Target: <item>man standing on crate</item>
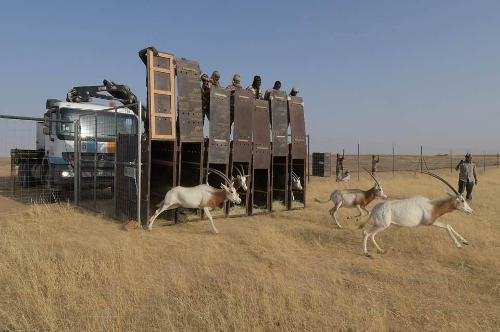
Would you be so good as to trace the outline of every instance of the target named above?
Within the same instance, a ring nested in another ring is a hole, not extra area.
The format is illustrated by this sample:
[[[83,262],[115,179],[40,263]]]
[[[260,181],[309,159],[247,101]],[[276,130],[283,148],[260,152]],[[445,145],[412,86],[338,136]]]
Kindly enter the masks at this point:
[[[336,181],[340,181],[344,173],[343,170],[344,152],[343,150],[342,158],[339,153],[337,153],[336,162]]]
[[[378,155],[376,155],[378,156],[372,155],[372,166],[371,171],[374,176],[377,171],[377,164],[379,163],[380,159]]]
[[[471,201],[472,199],[472,193],[474,184],[478,185],[478,181],[476,171],[476,165],[471,162],[472,158],[470,153],[465,154],[465,161],[461,160],[455,168],[458,172],[459,169],[459,177],[458,192],[462,194],[466,188],[466,200]]]

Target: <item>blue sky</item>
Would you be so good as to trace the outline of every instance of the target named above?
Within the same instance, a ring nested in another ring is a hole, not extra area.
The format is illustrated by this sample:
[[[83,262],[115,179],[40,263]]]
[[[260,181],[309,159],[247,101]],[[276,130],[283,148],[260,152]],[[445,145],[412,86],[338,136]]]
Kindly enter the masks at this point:
[[[417,153],[421,144],[428,153],[470,150],[477,153],[499,151],[500,87],[500,1],[231,1],[176,2],[158,1],[88,1],[82,2],[60,1],[4,1],[0,13],[0,83],[1,113],[39,116],[44,113],[45,98],[63,98],[71,86],[98,84],[105,78],[129,85],[144,102],[145,92],[145,68],[137,56],[137,50],[152,44],[159,50],[199,61],[203,70],[209,73],[216,68],[221,72],[223,84],[228,84],[234,72],[241,73],[243,85],[249,85],[254,74],[262,75],[264,88],[270,87],[275,80],[281,80],[285,89],[298,86],[306,104],[306,125],[312,141],[312,150],[336,152],[343,147],[349,152],[354,152],[359,139],[363,152],[389,153],[394,142],[399,152]]]

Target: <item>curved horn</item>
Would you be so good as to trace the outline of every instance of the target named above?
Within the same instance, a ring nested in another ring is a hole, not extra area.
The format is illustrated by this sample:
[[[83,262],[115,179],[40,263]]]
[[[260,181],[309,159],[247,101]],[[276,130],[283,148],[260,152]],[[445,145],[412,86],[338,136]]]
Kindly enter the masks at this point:
[[[460,195],[456,189],[452,186],[445,180],[439,176],[431,172],[427,171],[423,171],[422,173],[426,174],[435,178],[443,182],[444,183],[458,196]]]
[[[214,173],[220,176],[226,183],[226,184],[231,185],[232,183],[232,182],[225,174],[218,170],[210,168],[208,168],[208,174],[210,173]]]
[[[238,175],[242,177],[243,175],[241,171],[238,167],[239,166],[237,166],[233,168],[237,171]]]
[[[381,187],[381,184],[379,182],[372,173],[365,168],[363,168],[373,179],[378,185],[379,186]]]
[[[241,172],[241,173],[244,178],[245,175],[245,171],[243,166],[241,165],[240,164]]]
[[[300,181],[300,177],[298,177],[296,173],[292,171],[292,173],[291,173],[293,178],[296,180],[299,179]]]

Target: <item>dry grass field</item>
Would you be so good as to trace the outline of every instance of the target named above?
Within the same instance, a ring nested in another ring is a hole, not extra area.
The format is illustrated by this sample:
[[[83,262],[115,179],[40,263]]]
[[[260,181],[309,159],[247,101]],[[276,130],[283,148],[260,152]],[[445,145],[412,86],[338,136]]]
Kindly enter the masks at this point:
[[[331,190],[340,186],[368,188],[372,184],[365,173],[359,183],[335,184],[332,178],[312,178],[308,188],[308,205],[305,210],[281,212],[263,216],[215,220],[220,235],[212,234],[208,221],[182,223],[172,226],[155,225],[153,231],[123,231],[120,224],[100,216],[65,205],[39,205],[28,207],[3,199],[0,224],[0,331],[134,331],[209,331],[222,330],[245,331],[399,331],[406,330],[495,331],[500,327],[500,203],[500,171],[491,167],[475,189],[472,217],[456,212],[442,217],[471,243],[463,249],[456,249],[445,230],[436,227],[404,228],[392,227],[378,234],[378,242],[388,252],[379,256],[369,242],[373,260],[361,255],[362,232],[355,221],[346,221],[344,217],[357,211],[344,209],[339,213],[344,229],[338,229],[331,224],[327,206],[314,203],[313,198],[327,198]],[[419,194],[434,198],[444,197],[443,184],[425,175],[380,173],[384,191],[393,199]],[[457,175],[448,172],[441,173],[455,185]]]

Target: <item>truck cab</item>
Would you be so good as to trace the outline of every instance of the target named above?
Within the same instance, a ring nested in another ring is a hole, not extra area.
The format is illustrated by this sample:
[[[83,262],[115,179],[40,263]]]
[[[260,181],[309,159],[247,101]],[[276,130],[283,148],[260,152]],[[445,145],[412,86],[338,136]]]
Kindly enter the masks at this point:
[[[98,186],[102,188],[113,186],[115,149],[115,138],[117,134],[133,134],[137,132],[135,115],[133,111],[127,108],[112,109],[108,106],[98,104],[66,102],[49,99],[46,104],[45,122],[43,128],[44,139],[39,138],[37,133],[37,150],[43,150],[47,165],[47,169],[51,184],[55,186],[69,186],[73,184],[75,154],[74,156],[75,132],[75,122],[80,124],[79,137],[80,147],[81,177],[79,182],[83,185],[90,185],[96,181]],[[59,120],[65,122],[51,121],[51,120]],[[96,178],[94,180],[94,169]]]

